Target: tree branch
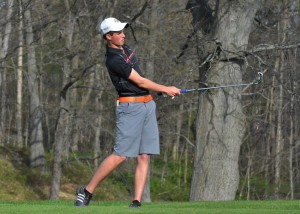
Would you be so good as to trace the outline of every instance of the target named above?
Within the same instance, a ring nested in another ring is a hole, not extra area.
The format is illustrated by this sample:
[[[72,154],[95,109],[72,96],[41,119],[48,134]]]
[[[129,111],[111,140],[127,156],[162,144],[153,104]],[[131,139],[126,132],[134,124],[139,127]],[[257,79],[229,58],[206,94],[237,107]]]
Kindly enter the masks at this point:
[[[131,23],[135,22],[136,19],[143,14],[147,7],[149,2],[147,1],[149,0],[146,0],[141,10],[135,15],[134,16],[131,20],[131,22],[129,23]]]
[[[69,88],[75,83],[83,78],[86,74],[88,70],[92,67],[93,67],[93,64],[89,65],[86,67],[84,69],[81,74],[81,75],[78,76],[71,81],[70,81],[67,83],[65,85],[60,93],[60,96],[64,99],[66,99],[66,94]]]
[[[248,51],[244,51],[244,53],[255,53],[263,51],[272,50],[284,50],[289,49],[296,48],[300,47],[300,43],[297,44],[287,45],[274,44],[276,45],[263,44],[259,45],[258,46],[253,48],[253,49]]]

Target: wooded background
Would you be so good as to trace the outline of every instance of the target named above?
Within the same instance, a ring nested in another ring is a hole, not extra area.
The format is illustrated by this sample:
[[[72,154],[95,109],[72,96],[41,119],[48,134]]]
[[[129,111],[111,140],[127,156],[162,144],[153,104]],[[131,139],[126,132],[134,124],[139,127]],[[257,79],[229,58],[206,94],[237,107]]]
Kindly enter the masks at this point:
[[[259,71],[264,74],[263,82],[259,85],[187,93],[171,99],[154,94],[157,105],[157,114],[160,132],[162,168],[159,172],[162,186],[168,172],[165,167],[170,164],[176,165],[178,188],[188,184],[190,188],[189,201],[208,200],[260,199],[300,199],[300,165],[299,92],[299,23],[299,0],[135,0],[1,0],[0,5],[0,43],[1,47],[0,60],[0,109],[0,146],[12,150],[23,149],[29,152],[29,166],[43,173],[52,172],[50,199],[58,199],[61,183],[62,165],[71,160],[81,161],[86,153],[89,161],[96,168],[102,159],[111,152],[114,141],[114,112],[117,95],[104,66],[105,42],[99,34],[99,24],[106,17],[114,17],[122,21],[131,23],[132,28],[126,28],[126,43],[134,49],[146,77],[164,85],[173,85],[183,89],[244,83],[252,83]],[[47,156],[51,156],[51,168],[47,167]],[[156,164],[151,164],[151,170],[155,171]],[[192,174],[187,171],[192,168]]]

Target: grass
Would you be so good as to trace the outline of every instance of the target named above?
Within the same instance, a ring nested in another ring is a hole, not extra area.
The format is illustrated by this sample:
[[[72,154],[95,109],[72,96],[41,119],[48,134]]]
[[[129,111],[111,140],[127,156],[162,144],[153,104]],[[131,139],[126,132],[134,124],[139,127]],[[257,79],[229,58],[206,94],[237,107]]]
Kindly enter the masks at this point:
[[[138,209],[132,209],[128,208],[128,202],[92,202],[89,207],[73,207],[73,201],[36,201],[34,202],[0,202],[0,213],[4,213],[15,214],[15,213],[30,214],[40,213],[45,214],[51,213],[56,214],[73,214],[110,213],[108,214],[120,213],[124,214],[129,213],[162,213],[181,214],[186,213],[190,214],[194,213],[215,214],[289,214],[300,213],[300,201],[238,201],[216,202],[163,202],[143,203],[142,208]]]

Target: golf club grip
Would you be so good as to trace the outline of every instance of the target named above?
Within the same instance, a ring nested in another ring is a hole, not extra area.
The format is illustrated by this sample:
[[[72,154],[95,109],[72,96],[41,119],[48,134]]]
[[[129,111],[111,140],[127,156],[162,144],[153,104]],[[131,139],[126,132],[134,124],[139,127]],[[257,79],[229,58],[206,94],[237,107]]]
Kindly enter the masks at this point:
[[[181,88],[180,93],[187,93],[190,91],[186,89],[182,89]],[[167,95],[161,92],[157,93],[158,96],[167,96]]]
[[[161,92],[158,92],[157,95],[160,96],[166,97],[167,95]]]

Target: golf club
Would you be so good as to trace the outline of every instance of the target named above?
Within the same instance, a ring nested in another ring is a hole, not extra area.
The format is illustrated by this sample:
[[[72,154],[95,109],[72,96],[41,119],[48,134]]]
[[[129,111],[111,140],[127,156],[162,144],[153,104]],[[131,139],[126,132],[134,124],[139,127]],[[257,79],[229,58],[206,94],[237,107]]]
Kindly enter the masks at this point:
[[[247,83],[235,84],[229,85],[213,86],[201,88],[191,89],[181,89],[180,92],[182,93],[186,93],[196,91],[202,91],[214,89],[226,88],[233,87],[238,87],[252,85],[256,85],[261,83],[263,79],[263,74],[262,72],[258,72],[256,77],[251,83]]]

